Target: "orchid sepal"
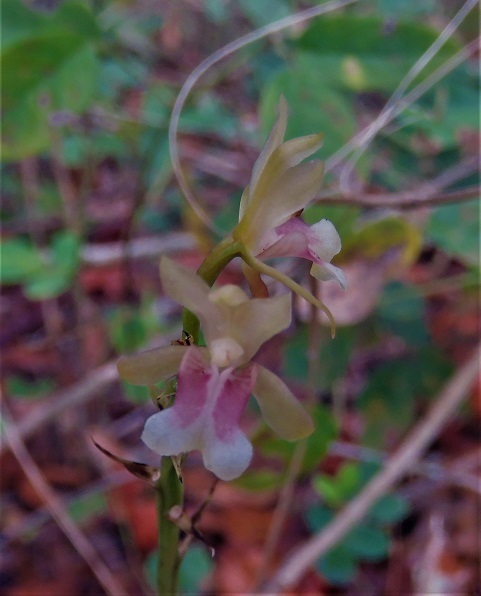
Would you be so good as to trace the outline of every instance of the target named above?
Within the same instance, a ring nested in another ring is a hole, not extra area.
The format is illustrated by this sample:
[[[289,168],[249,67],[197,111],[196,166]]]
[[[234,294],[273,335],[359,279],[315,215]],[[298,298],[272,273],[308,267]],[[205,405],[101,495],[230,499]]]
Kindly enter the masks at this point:
[[[264,420],[273,431],[284,439],[292,442],[305,438],[313,432],[315,427],[311,417],[287,386],[277,375],[257,363],[257,373],[256,380],[253,390],[253,394],[259,405]]]

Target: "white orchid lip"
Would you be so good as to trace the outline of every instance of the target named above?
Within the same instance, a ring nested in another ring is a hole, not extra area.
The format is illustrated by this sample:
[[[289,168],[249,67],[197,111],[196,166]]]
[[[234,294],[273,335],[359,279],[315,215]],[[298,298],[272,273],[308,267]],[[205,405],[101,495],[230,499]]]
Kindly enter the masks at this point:
[[[244,349],[232,338],[226,337],[224,338],[215,339],[210,342],[209,350],[212,364],[220,368],[232,366],[238,363],[244,354]]]

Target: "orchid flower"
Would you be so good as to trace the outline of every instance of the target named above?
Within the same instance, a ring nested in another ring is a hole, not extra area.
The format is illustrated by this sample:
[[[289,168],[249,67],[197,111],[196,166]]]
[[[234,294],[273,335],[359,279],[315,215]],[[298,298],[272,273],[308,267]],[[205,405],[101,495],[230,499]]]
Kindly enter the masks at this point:
[[[147,420],[141,438],[147,446],[161,455],[176,455],[196,449],[201,450],[205,467],[224,480],[230,480],[242,474],[252,459],[252,446],[240,428],[239,421],[251,393],[256,398],[266,423],[283,438],[292,441],[308,436],[314,428],[311,418],[281,379],[261,365],[250,361],[264,342],[287,327],[291,319],[291,294],[266,299],[250,299],[238,286],[228,285],[213,290],[194,272],[164,257],[161,262],[161,278],[165,294],[192,312],[200,319],[207,347],[174,345],[152,350],[141,354],[121,358],[118,364],[119,373],[123,379],[134,384],[151,385],[177,374],[178,380],[175,402],[170,408],[156,413]]]
[[[234,239],[242,244],[250,254],[261,261],[272,258],[285,256],[302,257],[313,262],[311,274],[322,281],[337,280],[342,287],[346,286],[345,276],[340,269],[329,262],[341,250],[341,241],[333,224],[325,218],[310,227],[298,216],[320,190],[323,173],[323,164],[317,160],[301,163],[304,159],[317,151],[322,146],[322,135],[318,134],[297,138],[284,142],[287,120],[287,103],[281,96],[277,119],[254,166],[251,181],[241,197],[239,222],[233,232]]]

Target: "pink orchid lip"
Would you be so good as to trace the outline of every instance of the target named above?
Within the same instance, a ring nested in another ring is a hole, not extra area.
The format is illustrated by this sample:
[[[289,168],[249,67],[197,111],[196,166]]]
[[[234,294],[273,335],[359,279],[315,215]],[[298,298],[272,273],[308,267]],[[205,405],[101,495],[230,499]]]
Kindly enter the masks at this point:
[[[264,239],[264,248],[257,257],[263,260],[278,257],[299,257],[310,261],[314,264],[310,273],[319,279],[326,281],[334,278],[344,289],[346,285],[346,280],[342,271],[330,263],[331,259],[340,251],[341,245],[339,236],[332,223],[325,219],[310,226],[299,217],[293,217],[279,226],[267,232]]]
[[[187,350],[180,366],[178,388],[174,404],[171,408],[155,414],[147,420],[142,437],[147,446],[161,455],[177,455],[181,453],[198,449],[202,452],[205,467],[224,480],[230,480],[240,475],[249,465],[252,455],[252,446],[240,429],[239,422],[255,383],[256,373],[256,366],[251,364],[241,369],[226,368],[221,371],[215,366],[207,363],[198,347],[192,346]]]

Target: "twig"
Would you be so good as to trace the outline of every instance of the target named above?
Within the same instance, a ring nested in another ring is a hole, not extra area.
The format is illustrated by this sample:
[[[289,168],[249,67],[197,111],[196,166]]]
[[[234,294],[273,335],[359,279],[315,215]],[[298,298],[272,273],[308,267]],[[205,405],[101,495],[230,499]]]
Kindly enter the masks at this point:
[[[390,207],[398,209],[410,209],[429,206],[453,203],[471,200],[479,197],[479,187],[474,185],[462,189],[441,193],[437,190],[431,191],[426,191],[421,188],[416,190],[397,193],[377,194],[363,194],[331,196],[318,198],[316,202],[325,205],[345,205],[375,207]]]
[[[163,254],[170,254],[186,250],[192,250],[197,249],[198,245],[193,235],[189,233],[179,233],[162,234],[162,237],[154,237],[140,238],[130,241],[126,247],[125,252],[129,259],[137,259],[158,257]],[[83,247],[81,251],[81,259],[85,264],[101,266],[120,261],[124,256],[123,242],[112,242],[112,243],[92,244],[88,244]]]
[[[443,464],[426,459],[412,465],[411,471],[438,483],[455,485],[475,492],[481,495],[481,485],[477,476],[464,469],[460,469],[458,465],[454,466],[450,463]],[[329,448],[329,453],[357,461],[378,463],[380,464],[385,463],[388,458],[388,454],[382,451],[341,441],[333,441]],[[478,452],[473,455],[479,459],[481,454]]]
[[[387,461],[385,466],[366,486],[355,499],[344,508],[327,527],[310,539],[285,561],[267,586],[267,591],[274,592],[293,586],[313,563],[333,546],[363,517],[373,504],[395,484],[412,466],[436,436],[442,426],[462,401],[479,371],[479,361],[481,354],[481,343],[471,358],[453,377],[444,388],[425,418],[414,428],[394,455]]]
[[[306,449],[306,441],[301,441],[296,446],[290,461],[285,480],[280,493],[278,502],[274,511],[264,547],[262,558],[262,565],[259,569],[256,581],[255,591],[259,591],[266,578],[270,564],[275,552],[283,531],[293,498],[297,478],[299,474]]]
[[[479,186],[475,185],[442,193],[444,189],[478,171],[479,161],[477,155],[463,160],[451,167],[435,178],[423,183],[416,188],[404,192],[392,193],[368,194],[359,193],[353,194],[340,194],[336,197],[321,194],[316,201],[325,204],[346,204],[376,207],[377,206],[385,206],[397,208],[411,208],[419,206],[424,207],[430,205],[468,200],[479,196]]]
[[[21,421],[16,428],[19,436],[23,439],[31,435],[44,424],[55,418],[66,410],[84,403],[95,397],[98,393],[119,380],[115,359],[88,373],[84,379],[64,389],[58,391],[42,404],[42,407],[33,412],[30,416]],[[162,342],[167,343],[178,336],[177,331],[163,334]],[[145,349],[156,348],[159,344],[158,340],[149,343]],[[5,447],[4,443],[0,444],[0,455]]]
[[[366,149],[370,142],[383,127],[389,123],[398,115],[418,99],[450,72],[453,70],[477,51],[479,44],[479,37],[469,43],[462,49],[402,98],[374,120],[369,127],[354,137],[345,147],[351,146],[355,148],[360,137],[362,139],[357,150],[343,169],[340,175],[340,189],[342,191],[349,187],[348,180],[356,164]],[[326,172],[332,169],[336,159],[331,158],[326,161]]]
[[[35,430],[47,422],[53,419],[66,410],[74,407],[86,402],[91,399],[99,392],[118,380],[118,374],[116,366],[116,362],[112,361],[89,373],[87,377],[67,388],[54,393],[47,402],[43,404],[42,408],[35,410],[31,415],[20,422],[17,427],[16,432],[23,438],[30,436]]]
[[[40,470],[30,455],[19,435],[4,401],[2,405],[3,415],[3,433],[11,450],[25,474],[44,503],[50,514],[65,535],[92,571],[106,592],[113,596],[117,596],[127,593],[125,589],[118,581],[102,560],[97,552],[82,531],[78,528],[65,510],[62,503],[45,479]]]
[[[94,482],[79,491],[61,499],[63,508],[67,511],[71,505],[77,502],[132,482],[132,475],[123,469],[117,471],[109,472],[108,476]],[[4,541],[1,546],[0,551],[11,543],[38,531],[43,525],[50,520],[50,511],[44,506],[29,514],[10,527],[4,529]]]

